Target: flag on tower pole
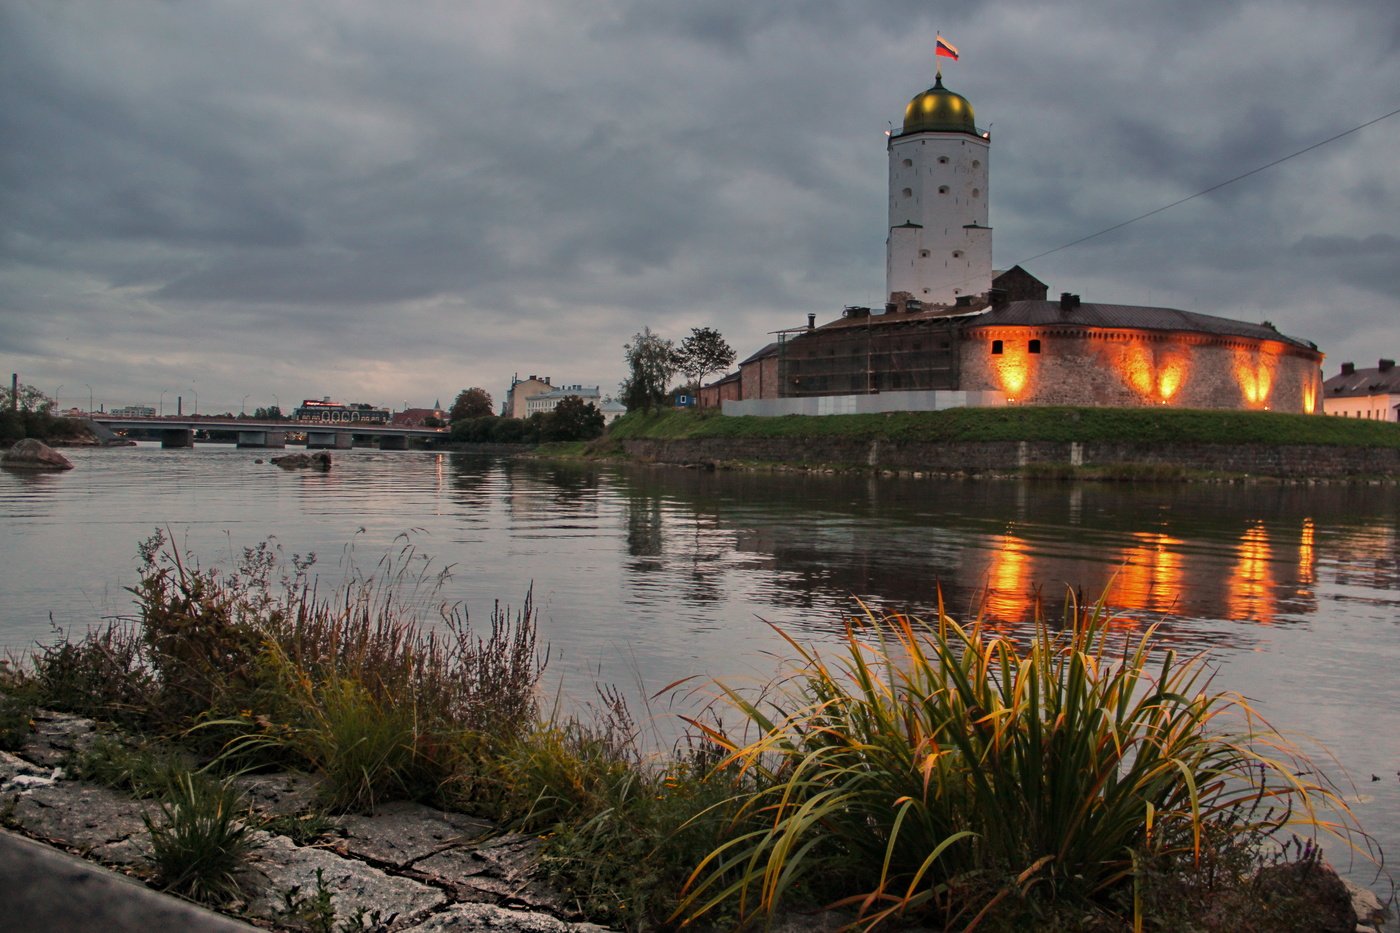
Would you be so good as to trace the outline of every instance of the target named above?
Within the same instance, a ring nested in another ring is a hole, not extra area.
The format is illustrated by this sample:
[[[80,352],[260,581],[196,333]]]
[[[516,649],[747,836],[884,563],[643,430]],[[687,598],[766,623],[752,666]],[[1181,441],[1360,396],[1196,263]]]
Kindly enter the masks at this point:
[[[940,35],[936,36],[936,57],[947,57],[957,61],[959,57],[957,48]]]

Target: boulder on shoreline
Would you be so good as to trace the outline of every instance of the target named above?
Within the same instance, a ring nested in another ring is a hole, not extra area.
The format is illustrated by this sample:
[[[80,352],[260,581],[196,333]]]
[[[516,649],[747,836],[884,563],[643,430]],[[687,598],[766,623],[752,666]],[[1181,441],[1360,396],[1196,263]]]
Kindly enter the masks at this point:
[[[329,452],[322,451],[313,454],[297,453],[271,458],[270,462],[286,470],[311,468],[327,473],[331,468],[332,462]]]
[[[0,466],[13,469],[56,471],[74,470],[74,464],[67,458],[42,442],[32,438],[27,438],[17,442],[0,459]]]

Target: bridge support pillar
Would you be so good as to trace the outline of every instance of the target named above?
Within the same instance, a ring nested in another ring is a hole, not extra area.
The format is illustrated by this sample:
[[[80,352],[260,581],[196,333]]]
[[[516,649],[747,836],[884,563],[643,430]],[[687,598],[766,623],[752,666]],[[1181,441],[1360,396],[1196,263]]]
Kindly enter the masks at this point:
[[[193,430],[188,428],[167,429],[161,432],[161,447],[166,448],[189,448],[193,446]]]
[[[236,447],[241,448],[285,448],[285,431],[247,430],[238,432]]]
[[[320,429],[307,429],[306,434],[306,445],[308,449],[328,449],[343,450],[352,448],[353,437],[351,432]]]
[[[384,450],[406,450],[409,448],[407,435],[381,435],[379,438],[379,449]]]

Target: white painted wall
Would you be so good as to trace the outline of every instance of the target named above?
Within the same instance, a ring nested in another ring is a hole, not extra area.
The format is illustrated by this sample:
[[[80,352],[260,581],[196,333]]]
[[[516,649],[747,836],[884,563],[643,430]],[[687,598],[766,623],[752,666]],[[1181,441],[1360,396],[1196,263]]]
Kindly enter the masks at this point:
[[[1332,416],[1371,419],[1395,422],[1397,418],[1396,406],[1400,404],[1400,395],[1388,394],[1379,394],[1370,396],[1352,397],[1323,397],[1323,411],[1325,415]]]
[[[952,305],[959,296],[986,294],[992,283],[992,236],[989,228],[989,139],[955,132],[918,132],[889,139],[889,238],[887,242],[887,294],[903,291],[928,304]]]

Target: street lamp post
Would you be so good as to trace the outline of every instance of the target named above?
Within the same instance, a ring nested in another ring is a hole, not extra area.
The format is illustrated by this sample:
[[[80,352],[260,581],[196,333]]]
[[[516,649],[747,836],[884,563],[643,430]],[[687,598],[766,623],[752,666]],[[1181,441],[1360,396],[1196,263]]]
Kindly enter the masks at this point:
[[[91,386],[85,383],[85,387],[88,389],[89,395],[89,404],[87,412],[88,417],[91,418],[93,413],[93,391]]]
[[[198,393],[193,381],[192,383],[192,392],[194,396],[194,405],[192,417],[198,417]]]
[[[275,406],[277,410],[279,421],[282,417],[282,413],[280,407],[280,401],[275,393],[273,393],[274,401]]]
[[[60,409],[59,397],[64,384],[59,384],[59,385],[54,395],[54,409],[56,413]]]
[[[170,390],[167,389],[162,389],[160,393],[159,406],[159,416],[163,418],[163,398],[165,394]]]
[[[246,414],[246,401],[250,394],[251,393],[243,395],[240,412],[240,417],[244,417]]]

